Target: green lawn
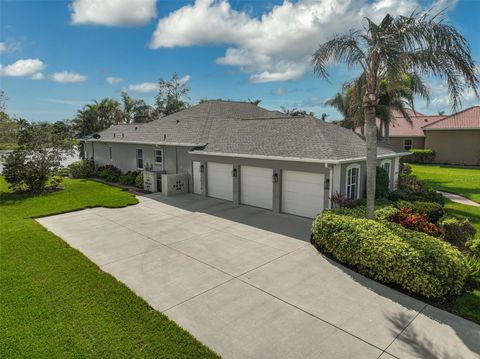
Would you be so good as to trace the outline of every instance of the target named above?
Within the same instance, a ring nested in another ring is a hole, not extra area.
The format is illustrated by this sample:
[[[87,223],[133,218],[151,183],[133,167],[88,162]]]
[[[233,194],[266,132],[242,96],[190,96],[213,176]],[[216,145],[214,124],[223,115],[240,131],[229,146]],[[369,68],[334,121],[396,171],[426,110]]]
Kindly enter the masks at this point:
[[[66,180],[64,184],[65,189],[58,192],[36,196],[9,194],[4,180],[0,177],[0,331],[0,351],[2,357],[45,358],[102,357],[129,358],[147,357],[156,358],[182,358],[217,357],[214,353],[165,316],[151,308],[148,304],[111,276],[103,272],[79,252],[45,229],[32,218],[96,206],[119,207],[138,203],[135,197],[117,188],[86,180]]]
[[[413,173],[423,181],[427,185],[438,190],[454,193],[461,195],[479,203],[480,203],[480,168],[466,168],[436,165],[420,165],[410,164],[413,170]]]
[[[480,169],[474,169],[458,168],[446,166],[430,165],[412,165],[413,173],[428,186],[437,189],[458,194],[480,203]],[[456,299],[452,304],[451,310],[457,314],[480,324],[480,288],[476,288],[470,290]],[[451,201],[447,201],[445,208],[448,214],[459,217],[467,217],[477,230],[476,236],[480,238],[480,207],[476,207],[457,203]]]

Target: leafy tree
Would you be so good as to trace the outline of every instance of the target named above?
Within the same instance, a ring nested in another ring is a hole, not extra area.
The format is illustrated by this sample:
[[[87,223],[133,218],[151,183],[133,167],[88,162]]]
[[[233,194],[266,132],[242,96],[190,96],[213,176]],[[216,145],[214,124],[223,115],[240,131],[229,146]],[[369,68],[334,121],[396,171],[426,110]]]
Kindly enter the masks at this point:
[[[64,137],[64,133],[48,123],[30,123],[24,120],[18,120],[19,129],[17,135],[16,141],[19,147],[15,150],[3,157],[4,165],[3,174],[12,189],[16,191],[26,191],[34,193],[39,193],[46,189],[48,184],[55,188],[60,183],[55,175],[60,166],[60,162],[73,150],[73,143]]]
[[[159,92],[155,98],[156,110],[157,115],[166,116],[178,112],[187,108],[190,107],[188,95],[190,91],[190,87],[188,87],[186,83],[179,78],[177,73],[174,73],[170,80],[166,80],[162,78],[159,81]]]
[[[134,123],[143,123],[152,121],[154,118],[154,112],[152,107],[147,104],[144,100],[140,99],[135,99],[129,96],[127,92],[123,91],[121,95],[122,97],[122,110],[124,117],[123,123],[127,124]]]
[[[368,218],[374,218],[375,188],[377,153],[376,111],[380,101],[381,81],[386,80],[397,84],[405,73],[421,76],[438,76],[446,80],[453,110],[457,109],[461,102],[461,95],[467,88],[471,88],[477,96],[479,79],[467,40],[452,26],[445,23],[440,15],[414,12],[407,16],[392,17],[388,13],[378,25],[366,17],[363,30],[352,30],[344,35],[338,35],[321,45],[314,54],[312,59],[315,71],[320,77],[328,78],[327,66],[331,61],[344,63],[351,68],[356,67],[360,68],[365,79],[365,84],[362,88],[362,103],[365,125],[367,160],[367,205],[366,214]]]

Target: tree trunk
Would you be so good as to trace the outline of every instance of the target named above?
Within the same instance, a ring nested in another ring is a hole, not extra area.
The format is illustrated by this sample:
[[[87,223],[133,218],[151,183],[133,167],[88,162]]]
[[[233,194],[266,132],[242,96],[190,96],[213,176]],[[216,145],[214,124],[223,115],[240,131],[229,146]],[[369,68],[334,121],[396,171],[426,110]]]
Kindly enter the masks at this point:
[[[372,98],[376,95],[371,95],[372,99],[369,99],[367,93],[364,103],[365,131],[366,144],[367,148],[366,169],[366,177],[367,182],[366,191],[367,204],[366,213],[367,218],[374,219],[375,192],[376,180],[377,154],[377,134],[375,110],[375,100]]]
[[[384,132],[384,139],[383,139],[385,143],[389,143],[389,123],[387,123],[386,125],[385,123]]]

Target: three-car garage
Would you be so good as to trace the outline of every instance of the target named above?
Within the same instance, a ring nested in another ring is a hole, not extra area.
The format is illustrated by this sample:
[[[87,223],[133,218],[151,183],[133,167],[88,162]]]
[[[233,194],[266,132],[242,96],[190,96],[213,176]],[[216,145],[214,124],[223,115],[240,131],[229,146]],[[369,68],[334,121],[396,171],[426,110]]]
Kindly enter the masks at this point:
[[[267,167],[240,165],[236,166],[231,164],[216,162],[206,162],[207,196],[234,202],[235,195],[240,204],[272,210],[276,207],[279,212],[313,218],[324,209],[325,175],[320,173],[282,169],[278,170]]]

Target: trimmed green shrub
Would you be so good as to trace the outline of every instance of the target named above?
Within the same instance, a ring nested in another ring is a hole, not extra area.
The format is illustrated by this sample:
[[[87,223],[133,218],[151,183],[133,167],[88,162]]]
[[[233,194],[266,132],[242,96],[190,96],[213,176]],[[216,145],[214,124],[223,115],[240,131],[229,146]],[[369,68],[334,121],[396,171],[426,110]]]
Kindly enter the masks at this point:
[[[389,176],[386,170],[380,167],[377,167],[376,174],[376,179],[375,198],[388,198],[389,192]]]
[[[128,186],[135,185],[135,181],[137,176],[138,176],[138,172],[134,171],[129,171],[124,175],[120,176],[119,179],[120,184]]]
[[[345,207],[337,208],[329,210],[329,212],[335,213],[335,214],[348,216],[356,218],[365,218],[366,212],[366,207],[364,206],[356,206],[358,207],[349,208]]]
[[[435,191],[431,189],[427,189],[422,192],[415,192],[408,190],[403,189],[399,189],[390,193],[389,198],[391,201],[396,202],[402,200],[412,202],[420,201],[421,202],[435,202],[439,204],[444,205],[445,203],[445,199],[442,194]]]
[[[139,173],[136,177],[135,182],[135,186],[138,188],[143,189],[143,185],[144,181],[143,177],[143,173]]]
[[[109,182],[118,182],[119,178],[122,174],[122,172],[116,167],[112,165],[104,165],[106,166],[99,167],[96,172],[97,176]]]
[[[462,219],[451,217],[449,217],[442,220],[440,224],[444,232],[443,236],[444,240],[462,249],[465,248],[467,242],[475,238],[476,231],[468,219]]]
[[[467,278],[467,269],[464,257],[458,250],[449,244],[438,239],[419,232],[412,232],[392,223],[339,215],[333,212],[325,212],[314,220],[312,229],[313,239],[320,247],[339,261],[355,267],[362,273],[377,280],[398,285],[407,291],[429,298],[441,299],[447,296],[460,294]]]
[[[375,215],[377,219],[382,220],[388,220],[394,216],[399,212],[399,209],[392,206],[386,206],[375,210]]]
[[[410,191],[415,193],[417,192],[421,192],[425,191],[425,188],[422,182],[416,176],[412,174],[407,174],[409,175],[400,175],[398,185],[399,189]]]
[[[93,162],[89,160],[81,160],[73,163],[68,166],[70,172],[70,176],[73,178],[87,178],[93,176],[95,171]]]
[[[445,211],[442,205],[438,203],[434,202],[423,202],[419,201],[414,203],[407,201],[401,200],[397,202],[396,201],[395,206],[399,209],[407,208],[418,214],[422,214],[427,217],[429,222],[436,223],[445,215]]]
[[[404,161],[408,163],[425,164],[431,164],[435,160],[436,152],[430,149],[412,149],[408,151],[412,153],[412,154],[404,157]]]

